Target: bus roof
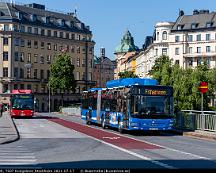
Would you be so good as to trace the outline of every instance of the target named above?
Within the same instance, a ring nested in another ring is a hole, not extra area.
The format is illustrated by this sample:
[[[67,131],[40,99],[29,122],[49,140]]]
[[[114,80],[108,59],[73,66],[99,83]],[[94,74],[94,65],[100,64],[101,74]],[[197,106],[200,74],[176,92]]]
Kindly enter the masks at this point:
[[[157,80],[148,78],[123,78],[121,79],[109,81],[106,83],[106,87],[108,88],[121,87],[125,87],[135,85],[149,85],[153,86],[158,85],[158,84]]]
[[[88,90],[88,92],[92,92],[102,90],[105,88],[92,88]]]

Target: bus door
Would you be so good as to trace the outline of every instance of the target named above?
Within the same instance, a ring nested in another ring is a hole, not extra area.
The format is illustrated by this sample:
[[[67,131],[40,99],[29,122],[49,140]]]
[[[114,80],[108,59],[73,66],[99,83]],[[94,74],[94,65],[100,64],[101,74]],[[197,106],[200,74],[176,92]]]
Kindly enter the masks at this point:
[[[101,119],[101,114],[100,116],[101,112],[101,92],[103,91],[99,90],[98,92],[97,99],[97,109],[96,113],[97,121],[100,125]]]
[[[129,99],[123,99],[122,101],[123,115],[124,115],[122,119],[123,121],[123,127],[126,128],[128,127],[129,123],[129,109],[128,108],[130,107],[130,103]]]

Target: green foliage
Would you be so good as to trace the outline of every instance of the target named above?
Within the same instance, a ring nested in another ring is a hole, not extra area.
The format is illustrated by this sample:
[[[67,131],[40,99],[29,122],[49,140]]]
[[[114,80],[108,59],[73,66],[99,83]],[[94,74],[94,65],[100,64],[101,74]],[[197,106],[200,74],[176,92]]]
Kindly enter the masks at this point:
[[[75,81],[73,73],[74,69],[74,67],[71,63],[70,56],[64,53],[63,54],[59,54],[55,56],[55,61],[50,67],[51,75],[49,79],[49,84],[52,89],[55,90],[59,89],[64,92],[66,90],[71,90],[75,91],[76,84]]]
[[[210,98],[214,98],[214,93],[216,90],[216,69],[209,69],[207,65],[206,64],[200,65],[194,69],[189,68],[185,69],[180,68],[178,65],[172,65],[172,62],[169,57],[165,56],[160,56],[155,62],[155,64],[152,69],[150,73],[151,76],[157,80],[158,80],[159,84],[164,85],[168,85],[173,86],[174,90],[174,100],[175,110],[176,112],[180,110],[189,109],[200,110],[201,106],[201,94],[198,89],[199,83],[203,81],[208,82],[209,90],[205,95],[204,93],[204,110],[209,110],[208,103],[210,102]]]
[[[132,71],[127,71],[123,72],[119,72],[118,75],[120,78],[138,78],[137,74],[136,76]]]
[[[169,77],[171,73],[171,66],[172,62],[168,56],[162,55],[164,56],[162,56],[157,59],[156,58],[155,64],[152,68],[152,69],[149,74],[155,78],[160,84],[165,85],[170,85],[170,81],[171,82]]]
[[[62,93],[62,106],[63,104],[63,94],[67,89],[68,91],[70,90],[74,92],[75,92],[76,84],[74,77],[73,70],[74,72],[74,67],[71,63],[71,57],[65,53],[61,53],[63,54],[58,54],[55,56],[55,60],[53,64],[51,64],[50,68],[51,74],[49,80],[49,84],[48,84],[50,87],[54,92],[58,90],[59,89]]]
[[[216,107],[209,107],[211,111],[216,111]]]

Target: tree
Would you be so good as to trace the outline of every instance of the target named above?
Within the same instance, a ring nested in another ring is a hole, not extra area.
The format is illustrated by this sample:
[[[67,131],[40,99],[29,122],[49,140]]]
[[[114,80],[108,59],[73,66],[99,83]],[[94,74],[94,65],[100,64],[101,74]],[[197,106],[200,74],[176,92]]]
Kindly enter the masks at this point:
[[[172,72],[172,62],[168,56],[163,55],[161,56],[155,60],[155,64],[154,65],[149,73],[153,78],[157,80],[159,84],[164,85],[170,85],[172,82],[169,80],[171,79],[170,76]]]
[[[180,109],[182,102],[181,95],[183,87],[182,77],[183,77],[184,70],[178,65],[174,65],[172,69],[171,79],[173,88],[174,88],[174,92],[173,94],[175,99],[174,100],[175,112],[178,112]]]
[[[123,72],[119,72],[118,75],[120,78],[137,78],[139,77],[135,74],[133,73],[135,72],[130,71],[127,71]]]
[[[201,94],[198,89],[200,82],[207,82],[209,83],[207,74],[208,74],[209,71],[211,71],[206,64],[204,64],[196,67],[193,71],[191,75],[191,82],[193,83],[192,90],[192,99],[191,101],[193,105],[193,109],[199,110],[201,106]],[[208,96],[209,92],[205,94],[204,95],[204,109],[208,109],[209,98]]]
[[[165,56],[162,56],[157,59],[156,58],[155,64],[149,74],[155,79],[159,82],[160,85],[169,85],[173,86],[174,94],[174,98],[175,112],[178,112],[180,110],[187,109],[194,110],[192,109],[200,110],[201,104],[201,94],[198,89],[199,83],[203,81],[208,83],[209,87],[209,91],[205,94],[204,95],[204,109],[208,110],[209,108],[208,103],[210,102],[210,98],[214,98],[216,93],[215,94],[216,88],[216,69],[209,69],[205,62],[204,64],[198,66],[194,69],[190,68],[184,69],[180,68],[179,65],[172,65],[172,62],[169,57]]]
[[[63,95],[66,90],[75,92],[76,84],[74,77],[73,70],[74,72],[74,67],[71,62],[71,58],[68,54],[64,53],[59,54],[55,55],[55,60],[53,64],[51,64],[50,69],[51,74],[49,80],[48,86],[55,92],[58,90],[60,90],[62,97],[61,105],[63,106]]]
[[[209,99],[212,99],[212,102],[215,97],[216,93],[216,68],[212,68],[214,69],[209,70],[207,74],[208,80],[208,93]]]

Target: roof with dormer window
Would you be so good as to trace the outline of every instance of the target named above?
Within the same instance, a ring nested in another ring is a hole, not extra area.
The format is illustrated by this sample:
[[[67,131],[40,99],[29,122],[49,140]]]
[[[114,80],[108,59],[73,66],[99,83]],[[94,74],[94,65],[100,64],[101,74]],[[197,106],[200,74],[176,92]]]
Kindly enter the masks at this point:
[[[194,10],[193,15],[182,15],[178,17],[176,22],[172,29],[172,32],[177,31],[192,30],[196,30],[210,28],[216,28],[216,12],[209,12],[209,10]],[[181,25],[181,30],[180,28]]]
[[[15,22],[19,22],[21,24],[28,24],[33,25],[50,27],[58,29],[62,29],[72,31],[73,31],[92,34],[88,27],[83,24],[75,15],[55,12],[45,10],[45,5],[43,10],[43,8],[33,8],[33,6],[29,6],[32,4],[24,5],[20,5],[2,2],[0,2],[0,21],[5,22],[11,22],[11,21]],[[63,25],[59,25],[59,20],[61,21],[65,21],[63,27]],[[32,16],[33,14],[36,19],[35,21],[32,20]],[[50,19],[49,20],[48,24],[46,21],[46,18]],[[22,16],[22,18],[19,17],[20,13]],[[75,24],[73,25],[75,26],[71,26],[71,23]],[[36,4],[39,5],[41,4]]]

